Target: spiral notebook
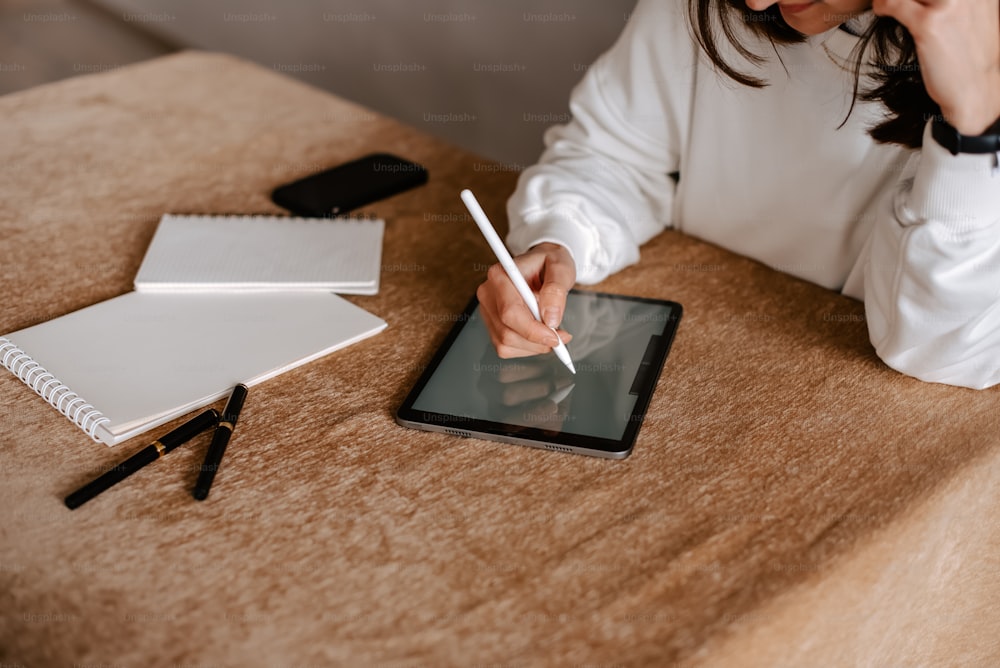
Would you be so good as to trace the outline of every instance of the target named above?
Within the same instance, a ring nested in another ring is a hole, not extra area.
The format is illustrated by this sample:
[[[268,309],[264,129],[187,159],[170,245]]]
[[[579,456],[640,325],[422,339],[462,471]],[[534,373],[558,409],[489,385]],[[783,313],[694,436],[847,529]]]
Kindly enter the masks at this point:
[[[134,282],[135,290],[149,292],[308,290],[370,295],[378,293],[384,221],[377,219],[317,219],[258,215],[250,216],[177,215],[165,214],[161,219]]]
[[[0,338],[0,363],[94,439],[111,446],[224,397],[239,382],[251,386],[379,332],[387,326],[383,320],[331,293],[155,294],[132,292]]]

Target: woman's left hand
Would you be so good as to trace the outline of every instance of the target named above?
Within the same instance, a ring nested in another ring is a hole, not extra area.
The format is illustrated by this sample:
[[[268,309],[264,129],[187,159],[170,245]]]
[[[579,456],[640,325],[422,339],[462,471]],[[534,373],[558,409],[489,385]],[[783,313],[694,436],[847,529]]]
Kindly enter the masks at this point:
[[[962,134],[977,135],[989,128],[1000,116],[1000,2],[996,0],[873,0],[873,9],[876,14],[895,18],[909,31],[915,42],[924,84],[930,97],[941,107],[943,118]]]

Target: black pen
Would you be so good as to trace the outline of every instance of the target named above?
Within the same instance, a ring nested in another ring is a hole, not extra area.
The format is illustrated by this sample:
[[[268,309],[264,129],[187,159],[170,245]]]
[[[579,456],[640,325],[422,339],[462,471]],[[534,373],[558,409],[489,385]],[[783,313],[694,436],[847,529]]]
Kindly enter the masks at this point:
[[[217,425],[193,492],[194,499],[203,500],[208,496],[212,484],[239,416],[248,391],[246,386],[237,383],[227,403],[222,417]]]
[[[121,481],[150,463],[170,452],[177,447],[218,423],[219,415],[215,409],[209,409],[163,436],[113,468],[71,494],[64,499],[67,508],[74,509]]]

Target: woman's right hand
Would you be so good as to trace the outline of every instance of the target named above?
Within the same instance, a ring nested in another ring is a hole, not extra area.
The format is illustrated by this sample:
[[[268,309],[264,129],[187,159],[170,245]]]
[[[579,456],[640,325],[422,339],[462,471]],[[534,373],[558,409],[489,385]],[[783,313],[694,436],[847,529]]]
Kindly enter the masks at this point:
[[[543,322],[537,321],[500,265],[495,264],[489,268],[486,281],[479,286],[477,293],[483,317],[498,356],[502,358],[522,357],[547,353],[559,343],[552,328],[558,328],[564,313],[567,295],[575,283],[576,269],[572,256],[565,247],[552,243],[542,243],[513,259],[536,296]],[[573,336],[559,329],[558,336],[567,344]]]

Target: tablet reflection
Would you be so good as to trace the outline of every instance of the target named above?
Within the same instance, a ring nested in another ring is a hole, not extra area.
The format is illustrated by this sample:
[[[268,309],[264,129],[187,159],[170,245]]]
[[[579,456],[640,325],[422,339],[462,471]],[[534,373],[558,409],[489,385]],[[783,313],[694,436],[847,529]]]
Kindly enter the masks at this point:
[[[534,428],[553,433],[560,433],[570,414],[573,390],[576,386],[574,376],[552,355],[503,360],[497,356],[491,344],[484,348],[479,365],[480,372],[476,386],[487,403],[487,409],[492,419],[497,422]]]
[[[655,348],[665,331],[672,331],[675,320],[670,305],[575,291],[568,298],[563,326],[574,335],[568,347],[578,373],[571,374],[553,353],[517,359],[499,359],[477,308],[469,315],[413,401],[411,409],[433,415],[435,424],[447,419],[450,426],[476,433],[482,422],[491,423],[483,433],[577,436],[581,438],[619,440],[643,418],[634,413],[640,396],[648,396],[654,387],[643,380],[650,373],[643,361],[650,347]]]

